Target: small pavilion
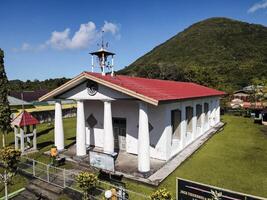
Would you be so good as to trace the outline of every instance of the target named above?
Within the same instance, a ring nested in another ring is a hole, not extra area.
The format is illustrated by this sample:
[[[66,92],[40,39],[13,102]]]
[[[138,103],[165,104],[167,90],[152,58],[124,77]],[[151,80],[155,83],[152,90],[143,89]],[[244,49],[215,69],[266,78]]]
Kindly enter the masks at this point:
[[[14,129],[15,145],[15,149],[19,149],[19,143],[20,145],[20,149],[22,153],[29,149],[33,150],[37,150],[37,146],[36,129],[36,125],[39,124],[39,121],[26,111],[22,111],[11,123]],[[25,149],[25,137],[26,139],[27,145]],[[31,143],[31,139],[32,137],[32,141]]]

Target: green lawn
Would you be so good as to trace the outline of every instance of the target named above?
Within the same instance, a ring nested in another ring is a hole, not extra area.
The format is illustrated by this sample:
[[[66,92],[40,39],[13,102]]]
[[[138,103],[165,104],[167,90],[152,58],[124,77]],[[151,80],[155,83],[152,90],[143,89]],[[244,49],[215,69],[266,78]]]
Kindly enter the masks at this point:
[[[175,184],[176,177],[180,177],[213,185],[220,187],[250,194],[267,197],[267,127],[253,123],[251,119],[240,117],[225,115],[222,120],[227,123],[222,132],[215,135],[195,153],[170,175],[167,179],[163,181],[160,187],[165,187],[175,195],[176,182]],[[30,156],[43,162],[49,162],[49,157],[40,155],[45,151],[49,150],[53,142],[53,129],[47,124],[38,125],[38,146],[41,151]],[[72,143],[75,138],[75,119],[64,119],[65,145]],[[151,187],[131,181],[125,180],[128,189],[143,193],[150,194],[155,188]],[[18,176],[16,182],[20,185],[26,184],[26,180]],[[6,138],[9,143],[13,143],[13,133]],[[19,188],[15,185],[9,187],[9,192]],[[3,196],[3,191],[0,191],[0,195]],[[65,167],[71,167],[71,164]]]
[[[163,181],[160,187],[167,187],[175,196],[175,181],[176,177],[180,177],[228,189],[259,196],[267,197],[267,127],[258,124],[254,124],[252,120],[247,118],[225,115],[222,120],[227,123],[223,131],[215,135],[196,152],[170,175],[167,179]],[[152,189],[148,187],[143,187],[139,189],[142,186],[132,183],[131,183],[130,187],[140,191],[145,191],[149,192]]]

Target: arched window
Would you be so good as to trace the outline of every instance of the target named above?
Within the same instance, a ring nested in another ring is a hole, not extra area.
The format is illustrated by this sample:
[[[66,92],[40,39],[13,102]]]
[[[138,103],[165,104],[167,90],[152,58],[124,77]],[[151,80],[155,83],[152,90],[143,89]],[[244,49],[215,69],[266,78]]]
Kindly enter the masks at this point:
[[[202,109],[202,105],[201,104],[197,104],[196,106],[196,110],[197,122],[197,127],[201,127],[201,119]]]
[[[192,132],[193,128],[192,117],[193,119],[193,107],[189,106],[187,106],[186,109],[186,115],[187,127],[186,131],[187,129],[187,132]]]
[[[181,111],[178,109],[174,110],[172,110],[171,113],[171,121],[172,129],[173,139],[180,139],[181,137]]]
[[[208,123],[208,118],[209,104],[208,103],[204,103],[204,107],[205,119],[205,123]]]

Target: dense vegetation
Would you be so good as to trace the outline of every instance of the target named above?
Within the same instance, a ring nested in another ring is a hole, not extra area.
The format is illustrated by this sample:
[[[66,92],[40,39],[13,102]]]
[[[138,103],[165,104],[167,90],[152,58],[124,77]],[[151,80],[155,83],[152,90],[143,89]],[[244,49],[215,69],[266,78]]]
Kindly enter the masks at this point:
[[[137,60],[129,66],[120,71],[118,73],[136,76],[186,81],[192,81],[212,87],[224,90],[229,92],[250,84],[253,78],[267,78],[267,27],[260,25],[251,24],[225,18],[211,18],[192,25],[190,27],[179,33],[164,43],[158,46]]]
[[[66,82],[71,79],[64,78],[47,79],[43,81],[40,81],[36,79],[32,81],[30,80],[25,81],[17,80],[10,80],[9,83],[9,87],[11,91],[32,91],[39,90],[43,89],[52,90],[58,87]]]

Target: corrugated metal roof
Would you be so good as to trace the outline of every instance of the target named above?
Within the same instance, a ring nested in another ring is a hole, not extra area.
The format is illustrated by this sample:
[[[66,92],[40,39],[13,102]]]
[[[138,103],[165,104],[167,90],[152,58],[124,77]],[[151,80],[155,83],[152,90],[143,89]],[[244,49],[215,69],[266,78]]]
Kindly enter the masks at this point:
[[[8,99],[10,106],[14,106],[27,105],[33,105],[30,103],[17,98],[10,96],[8,96]]]

